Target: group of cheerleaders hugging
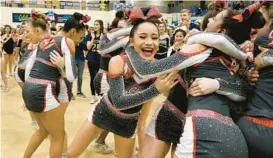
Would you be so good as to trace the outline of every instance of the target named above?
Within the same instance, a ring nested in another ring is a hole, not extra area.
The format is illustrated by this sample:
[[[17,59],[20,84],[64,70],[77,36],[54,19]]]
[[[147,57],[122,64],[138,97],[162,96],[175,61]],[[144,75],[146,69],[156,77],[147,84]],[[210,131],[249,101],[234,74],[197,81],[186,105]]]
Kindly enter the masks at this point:
[[[247,8],[241,13],[215,5],[209,9],[202,25],[205,32],[191,33],[182,49],[167,57],[155,61],[154,57],[159,48],[160,35],[157,25],[161,14],[155,6],[148,8],[137,8],[129,12],[129,18],[123,21],[125,28],[113,30],[101,37],[99,52],[102,56],[101,67],[102,71],[96,76],[95,87],[100,88],[100,82],[106,75],[109,89],[93,107],[79,131],[68,148],[66,134],[64,127],[65,122],[64,117],[66,109],[70,100],[70,89],[69,85],[76,77],[76,71],[73,54],[76,46],[85,34],[84,24],[91,18],[76,12],[64,25],[63,32],[56,36],[51,36],[46,30],[47,19],[42,13],[32,12],[32,17],[26,28],[33,50],[28,49],[20,61],[18,72],[23,70],[23,96],[27,109],[32,112],[39,125],[39,129],[32,136],[23,157],[29,158],[48,135],[50,136],[50,147],[49,154],[50,158],[58,158],[62,157],[75,158],[80,156],[91,142],[103,131],[108,131],[114,133],[116,157],[121,158],[132,158],[134,154],[135,136],[143,109],[150,104],[150,100],[163,93],[167,98],[155,112],[147,129],[138,158],[164,158],[172,146],[172,157],[181,158],[249,158],[273,158],[273,152],[273,71],[272,67],[273,61],[272,39],[273,29],[273,2],[257,2]],[[247,51],[252,50],[252,57],[245,52],[250,37],[255,46]],[[257,32],[256,36],[252,36],[253,32]]]

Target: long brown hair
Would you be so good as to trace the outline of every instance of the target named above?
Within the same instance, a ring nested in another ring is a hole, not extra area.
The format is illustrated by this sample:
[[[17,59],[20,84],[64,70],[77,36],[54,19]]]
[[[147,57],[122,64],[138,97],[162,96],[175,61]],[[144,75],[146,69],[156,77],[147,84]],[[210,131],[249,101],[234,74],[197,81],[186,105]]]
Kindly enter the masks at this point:
[[[98,19],[99,20],[96,20],[94,21],[100,24],[100,33],[104,33],[104,28],[103,21]]]

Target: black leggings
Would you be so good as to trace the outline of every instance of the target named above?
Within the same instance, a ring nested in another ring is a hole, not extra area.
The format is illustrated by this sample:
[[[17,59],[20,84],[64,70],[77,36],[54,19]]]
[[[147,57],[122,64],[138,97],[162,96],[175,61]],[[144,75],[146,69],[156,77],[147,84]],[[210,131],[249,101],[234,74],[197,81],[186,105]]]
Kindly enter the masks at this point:
[[[99,63],[95,63],[88,61],[88,67],[90,74],[90,79],[91,77],[90,83],[91,95],[95,95],[94,80],[95,77],[99,70],[100,66],[100,65]]]

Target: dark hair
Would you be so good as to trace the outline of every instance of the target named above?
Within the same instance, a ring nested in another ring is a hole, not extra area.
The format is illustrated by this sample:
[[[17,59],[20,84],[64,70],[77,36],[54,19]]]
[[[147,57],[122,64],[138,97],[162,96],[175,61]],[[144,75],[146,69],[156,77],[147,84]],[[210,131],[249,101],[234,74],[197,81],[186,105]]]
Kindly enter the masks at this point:
[[[116,17],[121,19],[122,18],[124,17],[124,12],[122,11],[117,11],[115,15]]]
[[[167,29],[167,25],[163,20],[157,25],[163,24],[165,27],[165,29]]]
[[[176,29],[171,39],[171,45],[173,45],[174,44],[175,36],[178,32],[181,32],[183,35],[185,37],[187,33],[185,33],[187,32],[181,29],[177,29],[177,31]]]
[[[47,19],[46,15],[40,12],[36,12],[34,17],[33,15],[29,22],[31,23],[32,27],[35,27],[33,28],[37,27],[41,28],[44,32],[45,31],[47,30],[47,26],[48,22],[47,24]]]
[[[63,30],[65,32],[70,32],[68,31],[74,28],[78,33],[80,30],[84,30],[85,28],[85,26],[83,22],[79,22],[83,19],[83,14],[76,12],[72,15],[72,17],[67,20],[64,25]]]
[[[222,26],[221,26],[222,28],[227,30],[226,34],[234,40],[237,44],[241,44],[242,43],[246,40],[250,38],[251,27],[252,28],[261,28],[263,27],[265,23],[265,19],[264,19],[262,14],[258,11],[254,11],[252,15],[245,20],[241,21],[243,22],[238,22],[240,21],[231,17],[233,17],[238,14],[236,11],[228,9],[226,17],[224,17]]]
[[[6,29],[7,27],[10,28],[10,32],[9,32],[11,35],[12,27],[9,25],[5,25],[4,28],[4,33],[2,34],[6,34]]]
[[[100,24],[100,33],[104,33],[104,28],[103,21],[101,20],[96,20],[94,21]],[[95,33],[96,33],[96,32],[95,31]]]
[[[142,19],[142,21],[138,20],[138,23],[135,24],[131,30],[129,37],[132,38],[134,37],[135,33],[139,26],[140,25],[144,23],[151,23],[152,24],[157,28],[158,32],[159,32],[158,28],[154,22],[153,21],[145,20]]]
[[[209,22],[209,19],[214,17],[219,13],[224,10],[224,4],[223,4],[219,2],[212,2],[208,4],[208,11],[204,17],[202,21],[201,26],[202,31],[204,31],[206,29]]]

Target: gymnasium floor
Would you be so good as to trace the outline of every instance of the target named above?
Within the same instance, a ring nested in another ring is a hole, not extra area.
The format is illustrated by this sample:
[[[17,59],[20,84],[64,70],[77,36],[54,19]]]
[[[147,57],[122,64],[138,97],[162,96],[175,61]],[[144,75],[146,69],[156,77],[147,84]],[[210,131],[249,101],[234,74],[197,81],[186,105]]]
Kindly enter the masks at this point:
[[[21,158],[31,136],[35,130],[35,126],[31,125],[31,120],[29,116],[28,111],[24,111],[22,107],[23,101],[21,94],[21,90],[13,78],[14,77],[9,77],[9,92],[5,92],[1,91],[1,158]],[[76,133],[85,119],[88,113],[92,106],[89,102],[90,102],[90,95],[89,80],[90,82],[89,72],[85,70],[83,78],[83,92],[86,94],[87,98],[77,98],[70,103],[66,113],[66,129],[68,136],[68,146],[76,134]],[[88,147],[86,151],[82,154],[80,158],[115,158],[114,154],[105,155],[96,153],[92,147]],[[33,155],[33,158],[45,158],[48,154],[49,146],[49,142],[47,138]],[[113,135],[111,132],[106,139],[106,143],[114,149],[114,142]],[[155,101],[151,111],[153,111],[156,109],[156,105],[160,104],[164,98],[159,96]],[[73,91],[76,95],[76,87],[77,83],[75,80]]]

